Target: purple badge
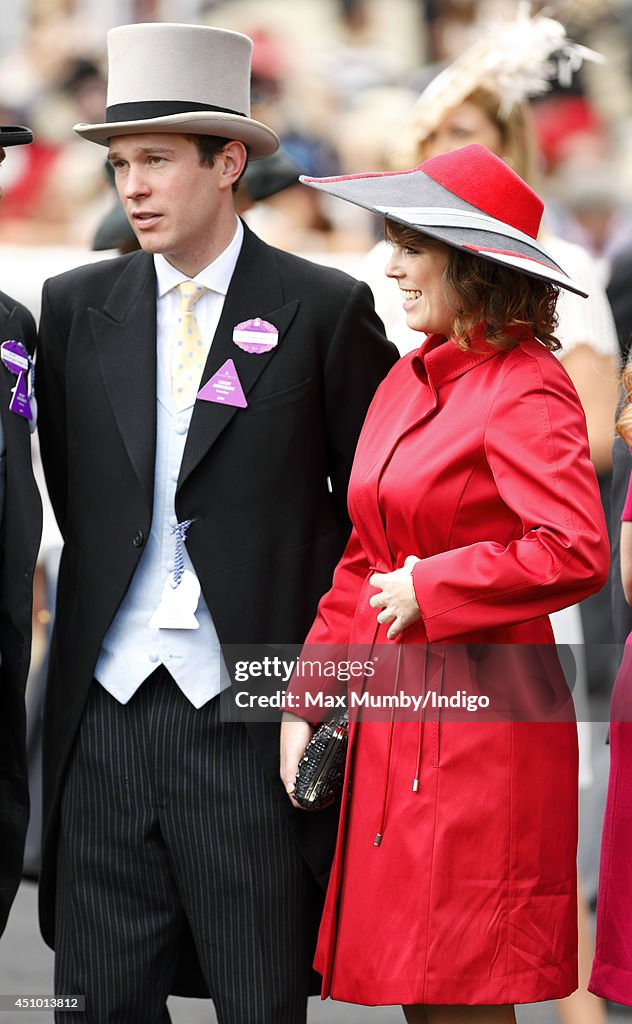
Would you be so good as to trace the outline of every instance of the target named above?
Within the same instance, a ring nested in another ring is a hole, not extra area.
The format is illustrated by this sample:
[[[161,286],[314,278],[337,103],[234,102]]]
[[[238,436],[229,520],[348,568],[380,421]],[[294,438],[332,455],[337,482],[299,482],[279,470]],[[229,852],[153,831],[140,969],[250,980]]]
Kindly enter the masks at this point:
[[[233,333],[233,340],[237,346],[248,353],[261,354],[268,352],[278,344],[278,331],[274,325],[258,317],[243,322],[235,326]]]
[[[247,403],[233,360],[228,359],[198,393],[196,398],[221,404],[235,406],[241,408],[247,408]]]
[[[2,343],[0,350],[0,357],[3,363],[10,372],[17,375],[17,382],[11,392],[12,396],[9,406],[9,410],[31,421],[33,417],[31,406],[29,387],[29,378],[32,361],[27,349],[21,342],[14,340],[9,340]]]

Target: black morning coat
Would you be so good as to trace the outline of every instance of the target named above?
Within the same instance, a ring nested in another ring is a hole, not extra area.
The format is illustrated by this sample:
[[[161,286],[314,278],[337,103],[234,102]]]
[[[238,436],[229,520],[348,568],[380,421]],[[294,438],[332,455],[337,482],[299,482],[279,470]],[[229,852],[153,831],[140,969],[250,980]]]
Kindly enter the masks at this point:
[[[0,362],[0,419],[5,442],[6,474],[5,500],[1,526],[0,557],[0,754],[0,935],[3,931],[20,880],[29,807],[27,778],[25,713],[24,694],[30,659],[33,576],[41,534],[42,518],[41,501],[32,471],[29,421],[8,409],[12,391],[18,378]],[[28,310],[0,291],[0,343],[9,340],[21,341],[32,354],[35,341],[35,323]]]
[[[192,519],[186,544],[222,644],[301,644],[313,619],[319,598],[327,590],[350,529],[346,506],[347,484],[358,434],[374,391],[398,356],[386,338],[367,286],[336,270],[320,267],[264,244],[248,228],[202,378],[205,383],[229,358],[233,360],[249,406],[244,409],[197,400],[192,416],[176,493],[177,521]],[[156,425],[156,281],[152,256],[140,252],[73,270],[45,283],[38,355],[38,383],[43,461],[51,498],[65,543],[60,569],[55,629],[51,652],[44,745],[44,847],[39,913],[44,939],[52,945],[54,934],[55,856],[58,807],[68,755],[79,724],[102,641],[138,565],[151,525]],[[247,726],[270,780],[293,820],[299,844],[315,877],[324,886],[332,856],[336,812],[313,816],[292,810],[279,779],[278,722]],[[266,354],[249,354],[233,343],[233,327],[256,316],[273,323],[279,332],[278,345]],[[190,978],[179,991],[197,991]]]

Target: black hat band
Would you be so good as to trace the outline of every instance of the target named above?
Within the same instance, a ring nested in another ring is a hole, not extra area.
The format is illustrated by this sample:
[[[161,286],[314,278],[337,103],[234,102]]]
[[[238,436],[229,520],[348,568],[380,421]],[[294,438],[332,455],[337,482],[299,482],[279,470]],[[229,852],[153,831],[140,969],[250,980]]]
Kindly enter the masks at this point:
[[[115,104],[106,108],[106,123],[114,123],[143,120],[198,111],[224,113],[241,117],[248,117],[244,113],[227,108],[197,102],[181,101],[164,101],[158,100]]]

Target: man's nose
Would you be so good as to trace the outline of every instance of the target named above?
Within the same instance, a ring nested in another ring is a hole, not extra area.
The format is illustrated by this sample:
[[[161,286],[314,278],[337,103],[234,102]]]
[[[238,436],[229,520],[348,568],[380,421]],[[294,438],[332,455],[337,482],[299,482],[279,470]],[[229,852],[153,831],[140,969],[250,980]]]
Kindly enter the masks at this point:
[[[124,183],[124,195],[128,198],[133,198],[140,195],[148,194],[149,187],[141,168],[130,167]]]

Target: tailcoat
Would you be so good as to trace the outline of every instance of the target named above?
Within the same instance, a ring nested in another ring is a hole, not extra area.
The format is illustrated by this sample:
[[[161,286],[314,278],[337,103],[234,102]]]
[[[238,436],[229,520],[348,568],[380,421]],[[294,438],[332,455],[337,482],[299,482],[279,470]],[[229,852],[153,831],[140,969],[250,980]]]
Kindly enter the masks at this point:
[[[9,410],[10,396],[18,378],[0,363],[0,419],[5,445],[5,499],[0,531],[0,895],[0,934],[3,930],[20,879],[29,806],[28,798],[24,693],[29,665],[31,640],[32,582],[41,532],[42,514],[40,498],[32,471],[29,424],[27,419]],[[0,341],[11,340],[21,341],[32,354],[35,341],[35,324],[28,310],[5,294],[0,292]]]
[[[206,383],[230,357],[233,361],[247,401],[247,408],[196,401],[178,479],[175,504],[178,521],[191,520],[186,545],[222,645],[302,643],[348,536],[347,485],[357,437],[374,390],[398,356],[386,340],[367,286],[340,272],[315,265],[264,244],[247,228],[202,378]],[[151,526],[156,435],[156,279],[152,256],[141,252],[75,270],[48,281],[44,288],[38,360],[43,459],[50,495],[64,540],[51,654],[44,738],[44,843],[39,916],[47,943],[54,941],[55,873],[59,804],[68,757],[81,719],[103,638],[130,584]],[[303,855],[322,886],[330,866],[336,816],[319,823],[290,811]],[[278,723],[248,723],[249,734],[280,801],[288,803],[278,776]],[[264,355],[245,352],[233,342],[234,326],[260,316],[278,329],[278,344]]]
[[[608,569],[608,542],[596,478],[589,459],[584,415],[570,380],[554,355],[529,334],[517,335],[509,351],[490,346],[481,330],[469,352],[438,335],[428,337],[419,351],[404,356],[378,389],[360,437],[348,493],[353,532],[306,642],[305,653],[350,644],[361,660],[388,647],[385,626],[377,626],[370,576],[402,567],[407,556],[417,555],[412,580],[422,618],[404,631],[401,651],[419,651],[419,662],[404,659],[404,674],[418,672],[425,689],[480,692],[483,676],[510,707],[533,688],[537,715],[509,714],[493,720],[446,720],[443,710],[424,711],[417,720],[367,721],[363,710],[352,724],[341,824],[315,962],[323,977],[323,995],[366,1004],[516,1003],[566,996],[576,985],[576,849],[577,757],[575,721],[540,715],[565,688],[547,613],[578,601],[603,585]]]

